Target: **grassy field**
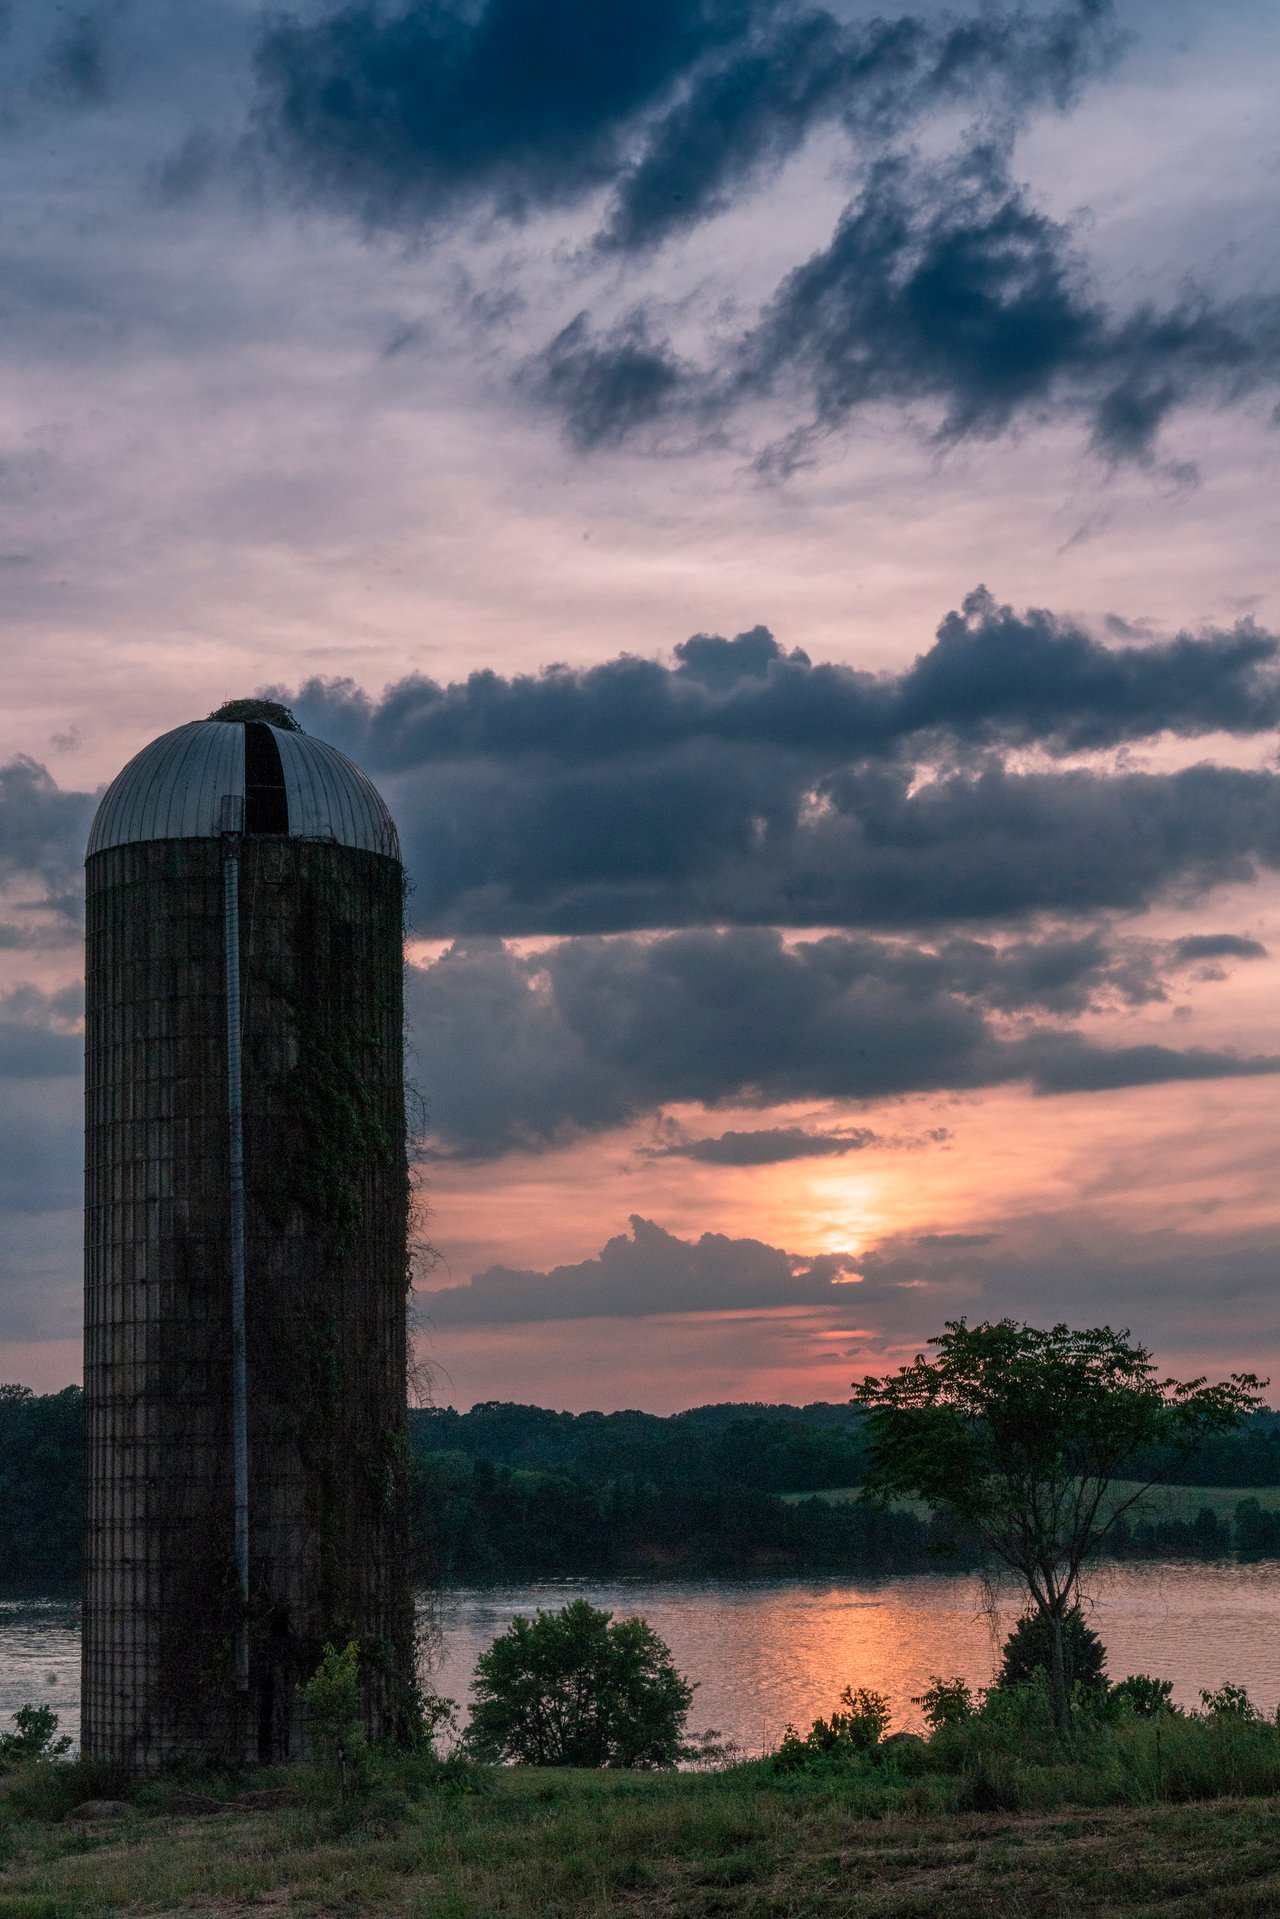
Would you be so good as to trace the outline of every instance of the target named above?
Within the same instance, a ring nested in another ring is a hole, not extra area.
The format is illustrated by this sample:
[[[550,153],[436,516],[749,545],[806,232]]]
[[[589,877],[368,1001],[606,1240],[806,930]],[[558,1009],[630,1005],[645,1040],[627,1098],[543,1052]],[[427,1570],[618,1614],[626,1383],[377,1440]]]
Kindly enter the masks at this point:
[[[1130,1518],[1193,1520],[1201,1508],[1210,1508],[1218,1518],[1233,1518],[1236,1505],[1242,1499],[1255,1498],[1265,1511],[1280,1510],[1280,1487],[1232,1488],[1169,1485],[1152,1488],[1146,1492],[1131,1513]],[[781,1495],[790,1504],[809,1497],[836,1503],[849,1503],[861,1495],[860,1486],[811,1493],[792,1493]],[[902,1500],[894,1503],[926,1517],[930,1508],[922,1501]],[[1128,1482],[1118,1481],[1115,1492],[1120,1496],[1136,1488]]]
[[[37,1823],[10,1830],[0,1877],[0,1919],[84,1919],[125,1913],[180,1919],[268,1918],[539,1919],[698,1919],[740,1914],[742,1919],[933,1919],[934,1914],[1008,1919],[1169,1915],[1188,1919],[1280,1913],[1280,1799],[1264,1798],[1032,1814],[870,1812],[864,1795],[835,1783],[804,1782],[790,1789],[737,1775],[581,1774],[510,1770],[477,1795],[430,1794],[388,1827],[335,1828],[332,1817],[299,1809],[223,1812],[199,1818],[154,1810],[99,1824]]]

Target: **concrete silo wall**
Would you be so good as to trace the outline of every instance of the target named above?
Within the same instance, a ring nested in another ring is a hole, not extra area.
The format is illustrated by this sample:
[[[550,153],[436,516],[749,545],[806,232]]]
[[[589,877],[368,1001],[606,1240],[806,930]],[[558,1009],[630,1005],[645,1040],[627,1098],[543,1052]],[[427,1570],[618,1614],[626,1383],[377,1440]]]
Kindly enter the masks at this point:
[[[402,1072],[401,868],[393,859],[325,842],[246,837],[240,847],[250,1546],[249,1692],[236,1691],[234,1646],[244,1618],[234,1560],[227,1070],[222,847],[215,839],[160,840],[111,848],[88,861],[86,1303],[87,1523],[83,1718],[85,1751],[140,1770],[177,1758],[278,1758],[298,1753],[303,1739],[295,1686],[312,1672],[326,1642],[360,1641],[370,1733],[396,1732],[408,1706],[413,1624],[403,1536],[406,1186]]]

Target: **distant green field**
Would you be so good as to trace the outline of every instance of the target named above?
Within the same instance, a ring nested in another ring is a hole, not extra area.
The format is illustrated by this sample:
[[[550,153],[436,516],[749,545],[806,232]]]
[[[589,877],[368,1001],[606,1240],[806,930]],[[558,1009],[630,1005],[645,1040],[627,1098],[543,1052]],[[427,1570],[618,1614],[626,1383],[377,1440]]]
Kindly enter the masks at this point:
[[[1255,1498],[1266,1511],[1280,1510],[1280,1487],[1260,1487],[1232,1488],[1169,1485],[1151,1488],[1132,1510],[1130,1518],[1193,1520],[1201,1508],[1208,1507],[1219,1518],[1232,1518],[1236,1504],[1242,1499]],[[858,1499],[862,1490],[859,1486],[808,1493],[787,1493],[781,1497],[790,1504],[806,1498],[818,1498],[831,1503],[845,1503]],[[924,1516],[930,1511],[926,1503],[918,1500],[901,1500],[893,1503]],[[1117,1493],[1136,1490],[1136,1482],[1116,1482]]]
[[[1270,1511],[1280,1509],[1280,1487],[1229,1488],[1170,1485],[1150,1489],[1133,1511],[1153,1519],[1193,1520],[1200,1509],[1207,1507],[1219,1518],[1232,1518],[1237,1503],[1243,1499],[1256,1498],[1263,1509]],[[1118,1482],[1118,1487],[1123,1490],[1126,1482]]]

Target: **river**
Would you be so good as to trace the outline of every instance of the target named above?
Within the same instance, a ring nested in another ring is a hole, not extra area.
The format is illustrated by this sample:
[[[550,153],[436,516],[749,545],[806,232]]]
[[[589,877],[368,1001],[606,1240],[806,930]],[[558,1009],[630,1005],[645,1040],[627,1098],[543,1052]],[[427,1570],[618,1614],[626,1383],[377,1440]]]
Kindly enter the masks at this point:
[[[422,1610],[433,1625],[430,1685],[464,1705],[476,1658],[517,1613],[556,1608],[580,1596],[621,1616],[641,1614],[668,1643],[681,1670],[698,1685],[690,1729],[710,1729],[751,1753],[775,1745],[788,1720],[802,1727],[831,1709],[843,1684],[866,1685],[888,1695],[896,1728],[920,1725],[912,1700],[935,1674],[965,1676],[974,1687],[990,1682],[999,1638],[1017,1613],[1012,1594],[1003,1595],[994,1622],[973,1576],[915,1575],[880,1579],[669,1582],[639,1580],[562,1582],[448,1591]],[[1269,1714],[1280,1700],[1280,1563],[1107,1566],[1091,1575],[1090,1620],[1106,1644],[1111,1677],[1142,1671],[1172,1679],[1178,1703],[1195,1706],[1201,1689],[1241,1683]],[[59,1714],[62,1730],[78,1735],[78,1615],[74,1600],[0,1598],[0,1727],[24,1701],[49,1705]]]

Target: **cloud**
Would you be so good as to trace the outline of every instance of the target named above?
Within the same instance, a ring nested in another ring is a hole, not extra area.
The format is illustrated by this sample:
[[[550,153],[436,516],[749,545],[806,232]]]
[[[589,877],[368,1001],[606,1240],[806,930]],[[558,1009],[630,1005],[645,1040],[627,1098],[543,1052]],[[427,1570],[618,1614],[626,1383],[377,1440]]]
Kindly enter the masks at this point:
[[[589,337],[587,316],[583,312],[559,333],[542,356],[532,384],[539,395],[561,413],[571,441],[582,450],[622,441],[633,429],[662,413],[681,385],[684,373],[666,341],[654,341],[644,314],[632,315],[600,342]]]
[[[1019,615],[981,589],[941,623],[935,643],[900,673],[875,675],[784,649],[765,628],[683,641],[668,662],[621,656],[592,667],[506,677],[486,670],[450,686],[412,675],[375,701],[350,682],[311,682],[285,695],[311,729],[345,748],[380,781],[400,825],[414,891],[414,930],[429,935],[561,936],[713,925],[933,929],[1140,909],[1176,889],[1185,896],[1280,865],[1280,778],[1273,769],[1197,765],[1166,773],[1052,760],[1168,735],[1261,734],[1280,724],[1280,641],[1247,621],[1231,630],[1105,645],[1074,623],[1037,608]],[[38,762],[21,755],[0,768],[0,884],[7,888],[0,944],[18,946],[75,936],[92,795],[61,790]],[[1039,968],[1047,1011],[1077,1010],[1071,978],[1096,962],[1087,930],[1000,957],[1002,990],[1018,995],[1017,964]],[[1155,992],[1139,947],[1110,961],[1114,995],[1135,1005]]]
[[[0,877],[39,874],[60,885],[65,883],[81,864],[94,801],[89,794],[61,790],[43,765],[22,754],[0,766]]]
[[[1262,296],[1223,305],[1195,289],[1164,309],[1148,304],[1126,314],[1112,312],[1091,284],[1069,228],[1038,210],[1009,174],[1006,146],[989,141],[939,165],[890,152],[877,159],[861,192],[846,208],[829,243],[786,276],[754,323],[702,369],[679,365],[668,350],[651,348],[648,385],[612,412],[607,405],[624,342],[595,336],[586,313],[534,363],[538,391],[561,411],[579,447],[610,443],[666,417],[698,417],[709,427],[748,406],[776,398],[803,417],[761,455],[764,468],[784,473],[810,458],[818,441],[872,406],[923,409],[939,443],[997,437],[1018,423],[1062,413],[1083,417],[1095,449],[1109,461],[1151,461],[1161,427],[1174,411],[1202,401],[1229,404],[1280,384],[1280,299]],[[590,412],[577,404],[580,388],[596,395]],[[633,331],[645,325],[642,309],[628,322]]]
[[[677,1137],[643,1150],[648,1158],[683,1158],[705,1164],[735,1167],[778,1164],[804,1158],[841,1156],[886,1144],[880,1135],[868,1128],[829,1132],[815,1132],[794,1126],[728,1131],[715,1136],[697,1138]]]
[[[859,148],[880,143],[955,102],[971,108],[980,101],[989,119],[1003,117],[1007,131],[1027,110],[1047,102],[1065,108],[1084,81],[1108,66],[1120,47],[1110,6],[1068,4],[1043,17],[1017,13],[840,21],[823,9],[789,9],[741,53],[696,76],[687,92],[653,128],[638,159],[622,177],[601,241],[610,249],[645,249],[714,215],[750,185],[774,172],[823,122],[836,121]]]
[[[1221,959],[1250,959],[1267,957],[1267,949],[1258,941],[1242,936],[1226,934],[1201,934],[1182,937],[1173,943],[1173,952],[1178,963],[1193,964]]]
[[[62,23],[49,49],[47,58],[46,83],[52,93],[77,106],[99,106],[106,100],[108,92],[107,54],[105,32],[107,10],[91,8],[69,15]]]
[[[784,1251],[761,1241],[710,1233],[688,1241],[639,1216],[595,1256],[544,1271],[494,1266],[458,1286],[419,1295],[436,1330],[725,1312],[773,1314],[772,1338],[802,1342],[812,1365],[843,1356],[851,1378],[888,1354],[893,1363],[918,1348],[950,1318],[995,1319],[1008,1316],[1035,1324],[1062,1316],[1062,1301],[1070,1300],[1072,1323],[1127,1326],[1160,1351],[1200,1355],[1222,1344],[1222,1313],[1230,1310],[1232,1347],[1264,1354],[1274,1335],[1275,1238],[1269,1230],[1218,1233],[1213,1239],[1182,1230],[1137,1231],[1080,1213],[1055,1212],[1010,1222],[1005,1231],[893,1236],[858,1253],[811,1256]],[[833,1348],[832,1329],[843,1330],[847,1344]]]
[[[937,740],[957,748],[1033,745],[1060,756],[1131,743],[1169,732],[1187,738],[1218,731],[1249,736],[1280,726],[1280,638],[1245,620],[1231,628],[1126,644],[1105,645],[1077,623],[1036,607],[1020,613],[979,586],[939,623],[934,644],[899,673],[874,674],[786,648],[762,625],[731,638],[700,633],[675,646],[672,664],[626,654],[580,670],[559,666],[509,679],[485,669],[447,687],[421,675],[408,676],[375,703],[350,680],[312,680],[287,696],[314,726],[358,754],[371,769],[402,773],[425,760],[532,760],[582,766],[689,744],[725,744],[817,756],[817,765],[928,752]]]
[[[436,1152],[476,1158],[551,1147],[586,1133],[606,1131],[681,1102],[748,1105],[880,1099],[912,1093],[1022,1083],[1045,1095],[1280,1071],[1277,1058],[1150,1044],[1106,1048],[1042,1017],[1047,1007],[1080,1010],[1125,987],[1125,955],[1100,943],[1068,968],[1039,964],[1026,942],[1006,949],[967,941],[930,948],[844,935],[788,944],[773,930],[679,932],[660,939],[576,938],[530,955],[493,941],[458,942],[431,964],[408,969],[409,1021],[419,1055],[431,1063],[430,1126]],[[692,1157],[749,1164],[755,1135],[702,1142]],[[784,1157],[794,1138],[766,1135]],[[1159,986],[1153,960],[1144,955],[1145,977]]]
[[[418,884],[413,915],[421,933],[566,934],[712,924],[905,927],[1141,908],[1172,889],[1199,891],[1280,863],[1276,772],[1204,764],[1166,773],[1009,763],[1013,750],[1033,747],[1051,759],[1160,737],[1264,733],[1280,722],[1278,639],[1246,622],[1229,631],[1110,646],[1044,609],[1017,614],[980,588],[941,623],[935,644],[901,673],[874,675],[786,650],[761,626],[730,639],[700,634],[678,645],[671,664],[623,656],[592,667],[505,678],[487,670],[451,686],[413,675],[374,701],[349,682],[311,682],[283,695],[308,723],[382,778]]]
[[[1167,1227],[1136,1231],[1092,1213],[1059,1211],[1007,1222],[998,1236],[946,1235],[890,1238],[860,1254],[859,1322],[875,1329],[872,1340],[849,1356],[869,1359],[874,1348],[940,1331],[942,1318],[1016,1318],[1043,1324],[1069,1301],[1071,1323],[1132,1327],[1139,1338],[1166,1353],[1184,1348],[1199,1358],[1226,1346],[1249,1363],[1263,1363],[1274,1342],[1274,1288],[1279,1250],[1273,1228],[1216,1231],[1213,1235]]]
[[[835,1254],[798,1258],[757,1240],[706,1232],[696,1242],[683,1241],[649,1220],[632,1215],[630,1236],[618,1235],[608,1241],[598,1256],[543,1272],[495,1266],[474,1275],[465,1285],[418,1294],[426,1314],[436,1326],[600,1317],[641,1317],[646,1315],[807,1305],[828,1301],[856,1264],[849,1255]]]
[[[60,789],[45,767],[24,754],[0,765],[0,908],[10,917],[0,923],[0,948],[57,946],[79,938],[82,913],[84,848],[95,802],[93,795]]]
[[[84,995],[79,983],[49,994],[31,985],[21,985],[0,997],[0,1079],[42,1079],[81,1074],[83,1063],[83,1039],[78,1029]]]
[[[572,199],[609,183],[623,168],[628,130],[685,74],[717,49],[739,42],[772,9],[765,0],[630,0],[602,9],[589,0],[496,0],[466,9],[413,0],[395,12],[355,3],[315,20],[279,15],[267,25],[257,51],[260,125],[276,154],[315,193],[357,208],[370,223],[420,220],[482,196],[509,216]]]
[[[278,14],[264,30],[257,52],[257,126],[278,163],[310,193],[358,212],[369,225],[430,223],[478,203],[510,218],[593,194],[608,196],[600,243],[612,251],[639,252],[716,214],[797,150],[818,126],[835,123],[856,143],[880,142],[954,102],[1010,127],[1033,106],[1067,106],[1084,81],[1109,65],[1122,41],[1105,0],[1068,0],[1045,16],[1020,11],[851,21],[796,0],[620,0],[603,11],[586,0],[491,0],[466,10],[411,0],[396,9],[350,4],[317,19]]]
[[[685,301],[686,322],[702,331],[702,349],[677,353],[660,321],[660,281],[618,313],[616,280],[599,292],[613,316],[595,324],[586,306],[518,365],[516,383],[555,411],[578,450],[617,445],[655,426],[676,426],[693,446],[738,414],[783,406],[792,421],[760,455],[766,469],[786,473],[867,407],[907,409],[942,443],[997,436],[1026,421],[1076,414],[1105,461],[1151,463],[1164,422],[1190,404],[1232,405],[1280,381],[1280,301],[1262,295],[1226,302],[1192,286],[1173,301],[1121,310],[1096,289],[1079,254],[1076,229],[1041,210],[1010,171],[1014,134],[1033,110],[1068,107],[1126,43],[1107,0],[1068,0],[1045,15],[1019,10],[849,20],[797,0],[625,0],[602,12],[585,0],[491,0],[466,10],[415,0],[392,9],[357,1],[317,18],[285,14],[268,21],[256,49],[255,138],[296,193],[356,213],[370,230],[450,225],[477,211],[514,220],[591,198],[597,251],[632,267],[667,239],[715,217],[781,168],[819,128],[835,128],[851,150],[845,169],[861,182],[827,244],[784,275],[745,326],[730,326],[723,286]],[[587,277],[595,254],[554,257],[557,286]],[[938,132],[958,110],[969,119],[952,152],[938,156]],[[909,145],[917,127],[928,133],[929,155]]]

